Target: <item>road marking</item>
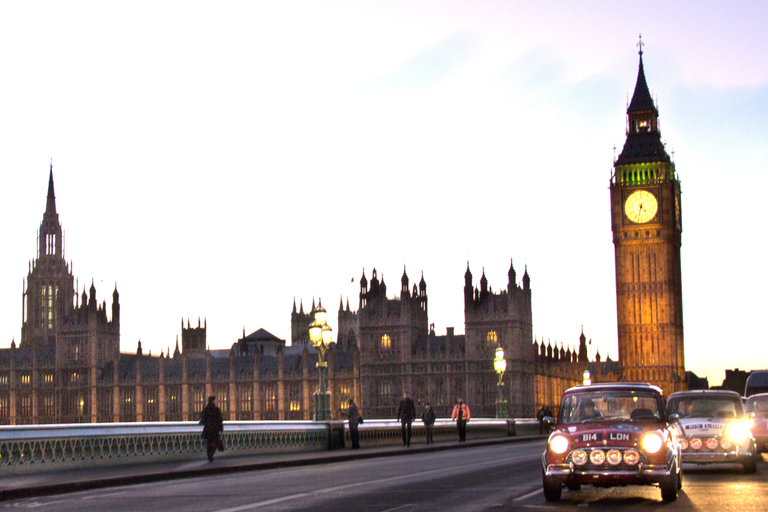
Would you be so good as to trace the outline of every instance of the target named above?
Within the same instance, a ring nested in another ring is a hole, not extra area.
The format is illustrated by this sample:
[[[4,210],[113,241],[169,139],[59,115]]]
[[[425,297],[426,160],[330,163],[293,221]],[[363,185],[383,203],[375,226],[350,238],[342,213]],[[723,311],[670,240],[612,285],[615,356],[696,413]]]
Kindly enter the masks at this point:
[[[248,510],[252,510],[300,498],[324,495],[364,486],[369,486],[373,483],[379,484],[399,481],[413,478],[413,474],[405,474],[387,478],[370,481],[365,481],[349,484],[308,492],[295,494],[249,504],[230,508],[216,510],[215,512],[240,512]],[[462,465],[462,469],[472,468],[493,465],[501,461],[516,462],[528,459],[536,459],[541,456],[537,454],[533,454],[509,458],[509,457],[500,458],[495,460],[466,465]],[[458,468],[452,466],[428,471],[423,471],[416,473],[419,475],[439,474],[454,471]]]
[[[403,505],[382,511],[383,512],[391,512],[397,510],[399,510],[404,508],[413,506],[413,504],[407,504]]]
[[[514,502],[521,501],[544,492],[542,488],[539,488],[526,494],[513,499]]]

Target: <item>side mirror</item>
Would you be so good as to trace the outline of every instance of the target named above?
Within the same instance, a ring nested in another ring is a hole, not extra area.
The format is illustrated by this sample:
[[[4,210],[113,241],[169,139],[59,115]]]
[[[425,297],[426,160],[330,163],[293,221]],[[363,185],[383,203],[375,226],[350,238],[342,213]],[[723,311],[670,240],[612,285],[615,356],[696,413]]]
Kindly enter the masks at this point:
[[[668,421],[671,423],[679,423],[680,419],[680,415],[677,413],[672,413],[668,415]]]
[[[544,424],[550,427],[554,427],[556,423],[556,419],[553,417],[549,416],[545,416],[543,419]]]

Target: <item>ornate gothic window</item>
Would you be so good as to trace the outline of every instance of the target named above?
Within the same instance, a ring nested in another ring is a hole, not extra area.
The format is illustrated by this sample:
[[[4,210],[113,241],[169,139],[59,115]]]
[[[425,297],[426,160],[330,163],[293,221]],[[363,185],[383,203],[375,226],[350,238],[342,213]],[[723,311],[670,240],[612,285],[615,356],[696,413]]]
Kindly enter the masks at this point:
[[[390,350],[391,348],[391,339],[389,335],[388,334],[384,334],[381,339],[381,343],[380,346],[382,350]]]
[[[301,393],[301,385],[299,384],[291,383],[289,389],[289,395],[290,399],[289,408],[291,412],[301,411],[301,399],[300,401]]]

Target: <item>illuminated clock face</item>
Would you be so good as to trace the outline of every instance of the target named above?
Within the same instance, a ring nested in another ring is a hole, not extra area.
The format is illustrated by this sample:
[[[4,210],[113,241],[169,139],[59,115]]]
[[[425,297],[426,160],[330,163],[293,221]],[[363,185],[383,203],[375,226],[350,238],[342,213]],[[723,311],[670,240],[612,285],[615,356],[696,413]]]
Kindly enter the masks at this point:
[[[632,193],[627,199],[625,203],[625,213],[630,221],[637,223],[644,223],[648,222],[654,218],[658,209],[658,204],[654,194],[644,190],[640,190]]]

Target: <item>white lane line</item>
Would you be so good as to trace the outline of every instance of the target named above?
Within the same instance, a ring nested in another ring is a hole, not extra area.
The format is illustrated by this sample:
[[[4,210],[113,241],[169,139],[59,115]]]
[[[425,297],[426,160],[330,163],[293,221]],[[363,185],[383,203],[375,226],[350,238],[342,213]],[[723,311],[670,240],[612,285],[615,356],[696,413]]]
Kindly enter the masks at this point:
[[[513,499],[514,502],[522,501],[536,495],[543,493],[543,489],[542,488],[538,488],[538,489]]]
[[[392,512],[396,510],[399,510],[404,508],[413,506],[413,504],[405,504],[403,505],[382,511],[383,512]]]
[[[300,498],[323,495],[374,484],[378,484],[394,482],[401,480],[413,479],[414,474],[404,474],[396,476],[372,481],[366,481],[349,484],[308,492],[290,495],[245,505],[229,508],[217,510],[213,512],[240,512],[248,510],[254,510],[259,508]],[[541,456],[538,454],[534,454],[510,458],[505,458],[465,465],[462,465],[462,469],[475,468],[496,465],[499,461],[514,462],[530,459],[536,459]],[[427,475],[444,473],[456,471],[457,468],[453,466],[427,471],[419,472],[418,475]]]

